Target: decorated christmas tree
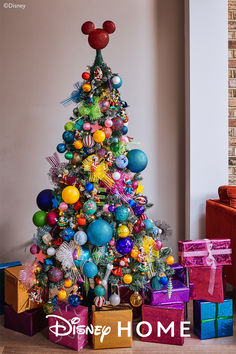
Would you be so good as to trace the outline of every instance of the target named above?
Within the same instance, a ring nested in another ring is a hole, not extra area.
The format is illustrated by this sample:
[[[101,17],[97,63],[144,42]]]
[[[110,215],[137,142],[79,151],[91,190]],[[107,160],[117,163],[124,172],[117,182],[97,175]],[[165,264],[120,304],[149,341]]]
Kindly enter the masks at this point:
[[[63,105],[74,103],[73,115],[65,124],[61,142],[57,146],[57,152],[47,159],[51,166],[49,176],[54,188],[43,190],[37,195],[37,204],[40,210],[33,215],[33,222],[37,228],[30,251],[36,257],[34,261],[26,265],[20,276],[22,282],[28,286],[31,301],[45,302],[44,308],[47,314],[55,310],[57,299],[68,300],[71,306],[78,306],[82,299],[87,297],[89,292],[94,292],[96,307],[104,306],[107,288],[111,287],[110,303],[118,306],[120,299],[117,290],[118,285],[127,285],[133,292],[129,301],[135,307],[142,305],[142,297],[139,292],[149,280],[153,289],[160,289],[166,284],[171,297],[173,269],[169,266],[174,262],[170,249],[162,246],[162,238],[170,231],[165,223],[155,222],[148,218],[147,211],[152,205],[143,193],[141,172],[147,167],[148,161],[146,154],[140,149],[133,148],[135,142],[128,136],[128,127],[127,102],[121,98],[119,89],[122,85],[122,78],[103,62],[101,50],[106,47],[109,41],[109,35],[115,31],[115,24],[110,21],[105,21],[102,29],[95,29],[93,22],[85,22],[82,27],[82,32],[87,35],[90,46],[97,50],[94,64],[81,74],[84,81],[75,83],[75,89]],[[59,152],[68,161],[60,163]]]

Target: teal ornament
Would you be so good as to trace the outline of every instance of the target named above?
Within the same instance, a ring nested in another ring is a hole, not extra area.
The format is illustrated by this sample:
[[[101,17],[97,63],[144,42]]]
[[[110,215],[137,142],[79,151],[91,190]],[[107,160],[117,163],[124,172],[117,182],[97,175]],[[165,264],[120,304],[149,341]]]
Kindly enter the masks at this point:
[[[95,202],[93,200],[89,200],[85,202],[83,207],[83,211],[87,214],[89,215],[93,215],[96,211],[97,210],[97,206]]]
[[[86,261],[90,258],[90,254],[89,249],[84,247],[85,248],[81,247],[80,250],[79,256],[78,260],[74,260],[74,263],[78,269],[79,269],[82,263]]]
[[[112,77],[111,82],[113,88],[117,89],[121,87],[122,85],[122,80],[120,76],[116,75]]]
[[[150,281],[150,285],[153,290],[158,290],[162,289],[163,285],[160,282],[160,277],[156,276],[155,276],[153,277],[152,277]]]
[[[146,167],[148,163],[148,159],[145,153],[142,151],[138,149],[132,149],[134,150],[130,150],[127,155],[128,161],[128,169],[132,172],[138,173],[144,170]]]
[[[67,143],[72,143],[74,140],[74,133],[71,131],[65,131],[62,136],[63,140]]]
[[[94,292],[96,296],[104,296],[106,291],[104,286],[100,285],[96,285],[94,289]]]
[[[149,230],[153,229],[154,226],[152,221],[148,219],[147,219],[143,220],[143,221],[145,225],[145,230]]]
[[[115,219],[118,221],[123,221],[127,220],[129,212],[129,211],[126,207],[122,206],[120,206],[115,209]]]
[[[83,272],[84,276],[89,277],[87,278],[92,278],[96,276],[98,271],[97,265],[94,263],[90,261],[89,261],[85,263],[83,267]]]
[[[105,246],[111,239],[113,235],[113,231],[111,225],[106,221],[102,219],[97,219],[99,220],[96,220],[91,223],[90,224],[87,229],[87,235],[89,240],[93,245],[98,246]]]
[[[84,123],[85,122],[81,119],[79,119],[75,124],[75,128],[80,131],[81,131]]]

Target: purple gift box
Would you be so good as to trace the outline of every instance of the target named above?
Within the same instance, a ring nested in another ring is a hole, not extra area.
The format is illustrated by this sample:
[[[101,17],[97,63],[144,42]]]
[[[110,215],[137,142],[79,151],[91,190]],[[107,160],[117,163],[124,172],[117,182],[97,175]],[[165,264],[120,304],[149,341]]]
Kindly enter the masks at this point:
[[[5,327],[15,331],[20,332],[27,335],[32,336],[43,329],[44,328],[48,325],[48,321],[44,312],[42,308],[34,309],[17,314],[11,306],[10,306],[6,304],[4,306],[4,325]]]
[[[171,268],[175,270],[175,274],[173,275],[173,279],[175,279],[181,281],[183,284],[188,285],[187,282],[187,277],[186,268],[182,266],[182,265],[178,263],[173,263],[175,264],[170,265]],[[190,299],[192,298],[194,291],[194,284],[191,282],[189,282],[189,288],[190,294],[189,292]]]
[[[163,286],[163,288],[159,290],[154,290],[151,288],[150,283],[147,284],[145,288],[145,292],[144,303],[147,304],[154,306],[166,304],[183,303],[189,302],[189,288],[181,282],[177,280],[173,279],[175,280],[172,280],[173,288],[172,293],[170,298],[168,297],[167,286]]]

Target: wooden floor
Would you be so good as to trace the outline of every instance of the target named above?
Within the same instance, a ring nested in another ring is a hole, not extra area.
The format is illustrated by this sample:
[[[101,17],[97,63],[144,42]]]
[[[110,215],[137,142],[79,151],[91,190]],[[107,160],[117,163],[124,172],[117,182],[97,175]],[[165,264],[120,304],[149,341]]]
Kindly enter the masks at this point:
[[[141,341],[137,338],[134,339],[132,348],[113,349],[101,350],[97,351],[98,354],[105,353],[115,354],[120,353],[124,354],[129,353],[147,354],[152,353],[169,354],[173,353],[178,354],[178,353],[199,354],[217,353],[226,354],[236,354],[236,332],[233,337],[226,337],[200,341],[195,335],[191,333],[191,337],[185,339],[185,342],[183,346],[176,346],[164,344],[150,343],[146,343]],[[56,354],[73,353],[74,351],[50,342],[48,339],[48,330],[46,329],[32,337],[26,336],[20,333],[7,329],[3,328],[3,316],[0,316],[0,353],[9,354],[7,353],[34,354],[38,353],[51,354]],[[96,353],[89,345],[79,353],[85,354]],[[189,311],[189,320],[192,321],[191,303],[190,302]],[[234,325],[234,333],[236,329]]]

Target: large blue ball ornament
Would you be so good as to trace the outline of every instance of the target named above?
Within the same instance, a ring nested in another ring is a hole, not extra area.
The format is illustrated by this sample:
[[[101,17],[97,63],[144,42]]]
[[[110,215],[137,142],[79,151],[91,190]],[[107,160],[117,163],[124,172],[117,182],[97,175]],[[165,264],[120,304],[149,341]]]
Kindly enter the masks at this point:
[[[90,261],[89,261],[85,263],[83,267],[83,272],[84,276],[89,277],[87,278],[91,278],[97,275],[98,269],[96,264]]]
[[[52,201],[53,197],[52,190],[50,189],[45,189],[39,193],[37,197],[36,202],[39,208],[40,209],[44,211],[48,211],[48,210],[52,209]]]
[[[133,149],[135,150],[130,150],[127,155],[128,161],[128,170],[129,168],[131,172],[133,172],[137,173],[143,171],[146,167],[148,163],[148,159],[145,153],[142,151],[138,149]]]
[[[74,133],[71,131],[65,131],[62,136],[63,140],[67,143],[72,143],[74,139]]]
[[[57,146],[57,151],[60,153],[64,153],[66,150],[67,149],[65,144],[63,143],[59,143]]]
[[[74,230],[71,228],[65,228],[62,232],[62,236],[63,240],[69,242],[73,239],[74,235]]]
[[[88,226],[87,231],[87,235],[89,240],[93,245],[100,246],[104,246],[111,240],[113,233],[112,227],[111,226],[107,221],[100,219],[94,221]]]
[[[123,221],[127,220],[129,212],[129,211],[126,207],[122,206],[120,206],[115,209],[115,219],[118,221]]]
[[[124,238],[120,238],[116,243],[116,248],[119,253],[124,254],[124,255],[129,253],[132,250],[133,246],[133,242],[130,237],[126,237]]]
[[[68,301],[70,306],[75,307],[79,306],[81,302],[79,295],[75,294],[71,294],[70,296],[69,294]]]

